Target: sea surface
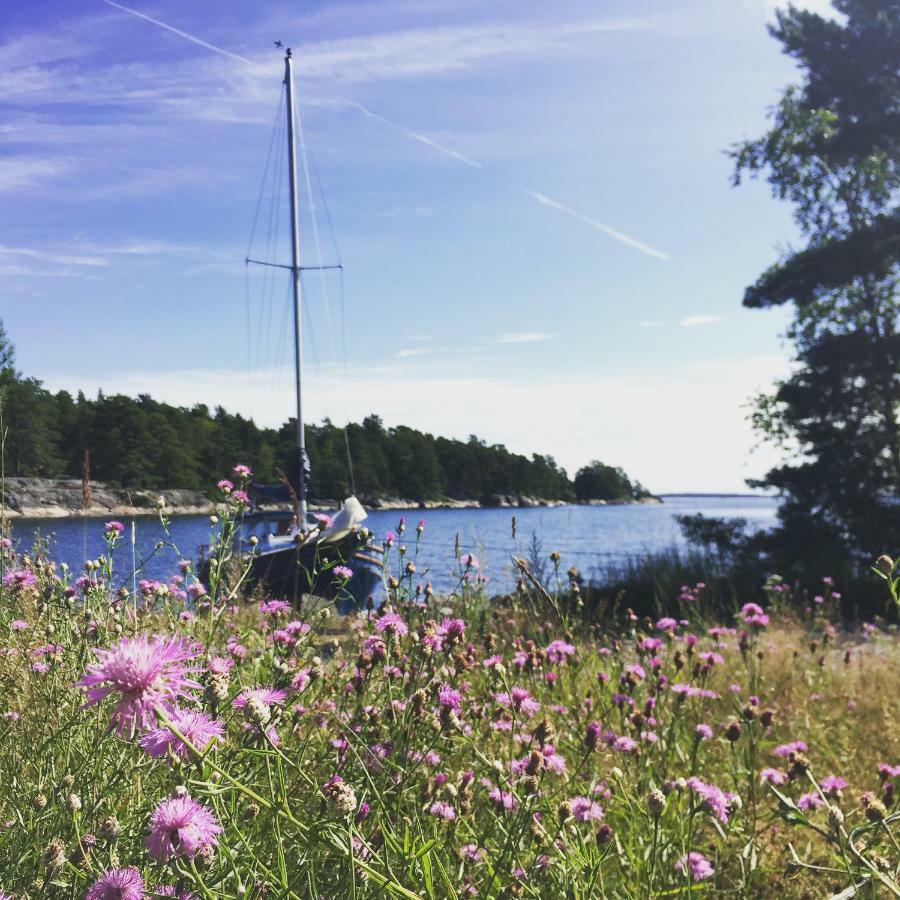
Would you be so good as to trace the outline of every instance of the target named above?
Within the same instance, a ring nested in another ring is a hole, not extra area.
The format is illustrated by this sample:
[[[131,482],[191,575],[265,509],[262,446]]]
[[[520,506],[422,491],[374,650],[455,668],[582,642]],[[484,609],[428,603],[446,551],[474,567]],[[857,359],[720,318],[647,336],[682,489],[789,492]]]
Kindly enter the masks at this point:
[[[553,549],[561,552],[563,569],[573,565],[588,578],[599,578],[609,569],[645,554],[686,546],[674,515],[696,513],[719,517],[744,517],[752,529],[768,529],[776,523],[777,499],[762,496],[664,495],[662,504],[594,507],[575,505],[549,508],[511,509],[449,509],[370,512],[366,524],[378,538],[390,531],[397,532],[401,517],[406,517],[406,532],[397,543],[404,543],[411,558],[416,552],[416,523],[423,518],[425,523],[416,558],[417,574],[439,591],[456,584],[454,550],[457,540],[462,551],[476,554],[489,587],[500,593],[513,585],[511,555],[546,558]],[[134,557],[130,539],[130,519],[113,561],[117,580],[130,585],[135,568],[137,577],[163,580],[177,572],[179,558],[197,559],[199,546],[209,543],[211,529],[206,516],[185,516],[172,519],[167,537],[154,517],[136,517]],[[103,519],[14,520],[13,537],[22,552],[30,547],[36,535],[48,541],[51,557],[79,572],[85,559],[95,558],[104,552]],[[396,565],[397,544],[390,555]],[[159,540],[174,545],[157,548]]]

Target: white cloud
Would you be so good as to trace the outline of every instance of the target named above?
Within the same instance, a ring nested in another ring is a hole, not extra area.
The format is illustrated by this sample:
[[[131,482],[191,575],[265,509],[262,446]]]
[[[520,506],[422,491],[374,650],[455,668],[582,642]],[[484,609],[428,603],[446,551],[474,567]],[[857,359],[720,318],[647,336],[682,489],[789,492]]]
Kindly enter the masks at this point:
[[[651,328],[660,327],[664,324],[658,320],[643,320],[638,323],[638,327],[645,328]]]
[[[70,170],[70,162],[57,158],[43,158],[24,156],[7,156],[0,158],[0,191],[13,191],[38,187],[44,182],[57,178]]]
[[[725,318],[721,315],[715,314],[696,314],[680,319],[678,325],[685,327],[693,327],[716,323]]]
[[[72,265],[94,267],[108,266],[108,261],[100,256],[76,254],[31,248],[17,247],[11,247],[0,244],[0,257],[29,259],[61,265]]]
[[[317,422],[327,415],[335,421],[359,420],[375,411],[390,425],[405,424],[438,434],[464,439],[472,433],[521,453],[550,453],[571,472],[594,457],[617,464],[656,491],[732,491],[744,489],[743,479],[763,473],[778,457],[771,451],[748,452],[755,442],[747,418],[746,400],[787,372],[787,363],[781,357],[756,357],[682,366],[674,375],[547,378],[537,373],[531,378],[460,376],[421,371],[413,379],[402,366],[351,370],[346,373],[311,372],[304,401],[310,419]],[[149,393],[156,399],[180,405],[202,402],[250,415],[263,425],[280,425],[290,414],[293,404],[290,370],[258,370],[249,381],[246,371],[227,370],[157,371],[109,374],[98,380],[106,393]],[[48,388],[90,391],[93,385],[66,375],[44,377]],[[661,449],[659,434],[674,436]],[[522,416],[522,409],[542,411],[542,415]]]
[[[422,348],[408,348],[398,351],[395,355],[396,358],[401,359],[410,358],[420,356],[427,354],[429,350]]]
[[[499,334],[496,339],[496,344],[510,344],[523,343],[542,342],[556,338],[558,335],[554,333],[532,332],[510,332]]]

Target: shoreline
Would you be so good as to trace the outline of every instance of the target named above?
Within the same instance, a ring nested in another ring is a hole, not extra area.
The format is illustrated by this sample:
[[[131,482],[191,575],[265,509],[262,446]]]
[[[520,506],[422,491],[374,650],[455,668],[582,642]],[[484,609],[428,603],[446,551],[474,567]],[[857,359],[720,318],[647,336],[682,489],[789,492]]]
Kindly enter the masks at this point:
[[[161,512],[168,516],[198,516],[215,514],[221,504],[210,500],[200,491],[177,489],[156,491],[117,489],[101,483],[91,483],[91,506],[82,509],[82,481],[75,479],[6,478],[4,488],[4,504],[2,517],[10,521],[23,520],[41,520],[155,517]],[[481,500],[459,500],[448,498],[420,501],[394,497],[359,498],[363,506],[372,511],[452,509],[511,509],[550,508],[573,505],[607,506],[659,504],[664,502],[661,497],[653,496],[630,501],[610,500],[571,501],[522,495],[492,495]],[[312,512],[334,511],[340,504],[329,499],[309,503]],[[286,508],[278,503],[257,506],[261,512],[272,512]],[[159,504],[161,497],[167,502]]]

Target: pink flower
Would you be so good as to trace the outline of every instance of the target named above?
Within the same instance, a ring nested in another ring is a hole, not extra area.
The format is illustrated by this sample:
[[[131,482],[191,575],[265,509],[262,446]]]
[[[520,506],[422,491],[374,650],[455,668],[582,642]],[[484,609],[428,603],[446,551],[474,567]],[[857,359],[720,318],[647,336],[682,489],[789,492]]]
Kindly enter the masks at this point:
[[[714,870],[711,864],[702,854],[695,852],[691,852],[680,858],[676,864],[676,868],[683,874],[689,876],[691,881],[699,881],[709,878],[714,874]]]
[[[476,861],[480,860],[483,851],[479,848],[477,844],[471,843],[459,848],[459,852],[462,857],[471,861]]]
[[[375,623],[375,627],[379,632],[392,634],[399,637],[406,635],[409,629],[402,616],[396,613],[388,612],[379,617]]]
[[[553,663],[558,664],[565,662],[567,658],[575,653],[575,647],[567,642],[558,639],[551,642],[546,648],[546,655],[548,660]]]
[[[843,789],[847,787],[846,780],[833,774],[825,777],[819,783],[820,788],[825,793],[837,797]]]
[[[745,624],[761,628],[769,624],[769,617],[758,604],[752,603],[746,603],[741,610],[741,615]]]
[[[820,797],[815,793],[811,792],[800,796],[796,802],[797,807],[802,810],[807,811],[821,807],[824,804]]]
[[[440,818],[446,821],[454,821],[456,818],[456,813],[453,807],[449,804],[443,801],[437,801],[432,804],[429,809],[429,813],[433,816]]]
[[[167,715],[175,729],[196,749],[202,752],[210,742],[222,741],[224,733],[223,724],[201,711],[176,709],[168,710]],[[140,737],[139,744],[151,757],[165,757],[169,749],[177,756],[185,760],[189,759],[190,753],[188,748],[166,725],[149,731]]]
[[[474,554],[468,553],[462,555],[460,559],[461,564],[467,569],[479,569],[479,562],[477,558]]]
[[[234,485],[230,480],[226,479],[222,479],[217,482],[217,488],[225,493],[230,493],[234,489]]]
[[[30,626],[28,622],[22,619],[18,619],[10,622],[10,629],[15,632],[18,631],[28,630]]]
[[[438,694],[439,704],[444,707],[457,710],[461,707],[461,697],[460,692],[445,684],[440,689]]]
[[[243,708],[251,698],[267,706],[280,705],[285,699],[287,695],[286,691],[265,686],[258,686],[251,688],[246,688],[232,701],[232,706],[239,709]]]
[[[149,639],[144,635],[133,638],[124,637],[114,649],[95,649],[98,661],[89,665],[77,686],[86,690],[87,699],[84,708],[96,704],[112,693],[119,696],[110,725],[121,735],[147,727],[155,722],[154,706],[170,709],[182,698],[191,698],[190,690],[201,687],[187,675],[199,669],[190,667],[185,664],[197,656],[199,649],[185,640],[158,636]]]
[[[687,779],[687,786],[700,798],[701,807],[723,823],[727,823],[728,819],[730,796],[715,785],[708,784],[695,777]]]
[[[540,703],[531,697],[529,692],[525,689],[517,686],[513,686],[509,693],[505,692],[495,694],[495,701],[500,705],[506,707],[511,707],[518,711],[530,716],[540,710]]]
[[[177,796],[161,801],[151,815],[149,833],[146,842],[151,857],[158,861],[165,862],[175,858],[191,859],[204,850],[217,847],[219,835],[223,829],[209,810],[188,796]]]
[[[499,787],[494,787],[489,792],[488,797],[496,807],[506,812],[518,809],[519,805],[518,801],[512,793],[507,791],[502,791]]]
[[[775,755],[784,758],[789,757],[792,753],[799,752],[806,752],[808,748],[806,743],[803,741],[795,741],[777,746],[773,751]]]
[[[602,807],[594,801],[588,798],[579,796],[569,799],[568,804],[569,808],[574,819],[578,822],[584,823],[602,820],[604,813]]]
[[[293,608],[291,604],[283,600],[260,601],[258,605],[258,610],[261,615],[265,615],[276,616],[282,614],[288,614],[292,612]]]
[[[764,781],[774,785],[781,785],[787,782],[788,778],[787,774],[781,770],[768,767],[762,770],[760,775],[761,781]]]
[[[144,896],[144,883],[138,870],[133,867],[108,869],[86,892],[84,900],[141,900]],[[0,896],[8,897],[0,891]]]
[[[713,730],[708,724],[700,723],[695,728],[695,733],[698,739],[711,739],[713,736]]]
[[[238,464],[234,466],[232,471],[235,476],[241,478],[249,478],[252,474],[252,470],[246,465],[242,464]]]
[[[114,520],[104,523],[104,532],[108,535],[113,534],[117,536],[125,530],[125,526],[119,521]]]
[[[337,565],[332,568],[332,573],[335,578],[349,581],[353,575],[353,570],[347,566],[341,565]]]

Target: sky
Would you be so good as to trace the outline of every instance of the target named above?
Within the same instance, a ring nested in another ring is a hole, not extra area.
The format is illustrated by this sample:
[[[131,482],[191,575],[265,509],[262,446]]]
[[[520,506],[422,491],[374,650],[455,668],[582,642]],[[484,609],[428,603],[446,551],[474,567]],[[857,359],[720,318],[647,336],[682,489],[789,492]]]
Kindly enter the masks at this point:
[[[300,167],[303,265],[343,265],[343,271],[304,272],[304,408],[307,419],[359,420],[368,413],[450,437],[477,436],[522,453],[550,453],[571,472],[594,458],[620,466],[655,491],[739,491],[778,458],[756,440],[747,421],[749,399],[789,371],[788,310],[743,310],[742,290],[798,238],[788,205],[773,199],[764,181],[732,187],[728,147],[766,128],[766,111],[798,73],[766,31],[772,0],[561,0],[399,0],[248,4],[242,0],[42,0],[26,4],[0,1],[0,316],[17,348],[19,368],[54,390],[142,394],[180,405],[215,404],[276,426],[292,413],[289,275],[282,270],[244,265],[246,257],[289,263],[280,41],[293,48],[305,165]],[[827,13],[824,0],[800,4]]]

